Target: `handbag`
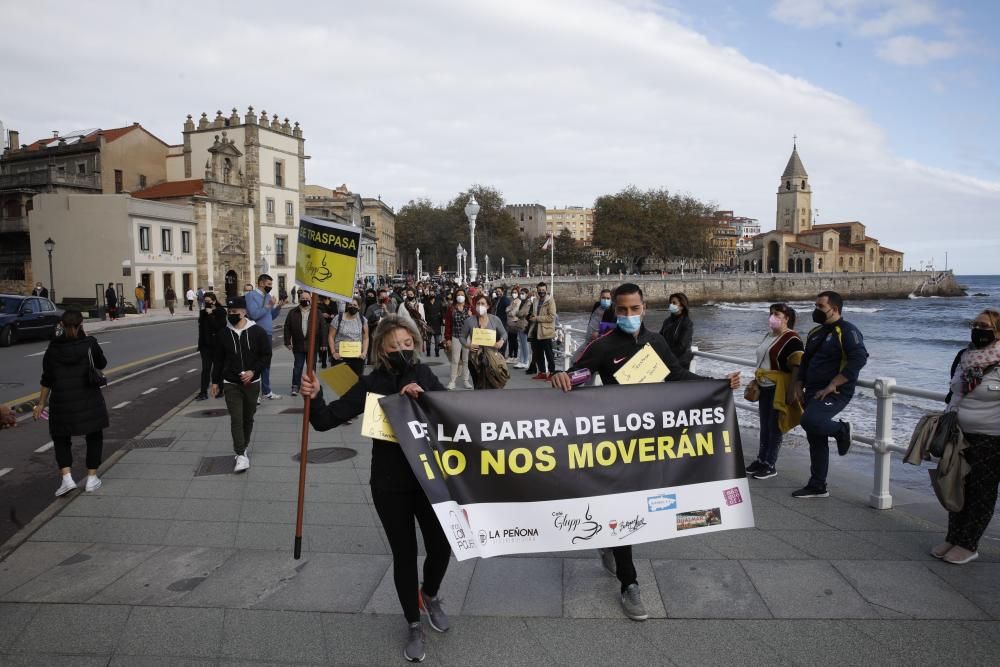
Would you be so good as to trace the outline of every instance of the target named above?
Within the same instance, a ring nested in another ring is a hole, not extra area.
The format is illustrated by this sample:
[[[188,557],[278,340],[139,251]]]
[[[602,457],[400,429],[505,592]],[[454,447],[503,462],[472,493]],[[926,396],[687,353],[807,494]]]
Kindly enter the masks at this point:
[[[104,373],[95,366],[92,354],[92,348],[88,348],[88,358],[89,362],[88,379],[90,385],[97,388],[102,388],[108,385],[108,381]]]
[[[941,415],[938,419],[928,449],[929,453],[936,458],[941,458],[945,452],[945,448],[950,444],[957,442],[960,436],[960,432],[958,424],[958,410],[951,410]]]
[[[747,385],[744,391],[744,399],[750,402],[757,402],[760,397],[760,386],[756,379],[752,379]]]

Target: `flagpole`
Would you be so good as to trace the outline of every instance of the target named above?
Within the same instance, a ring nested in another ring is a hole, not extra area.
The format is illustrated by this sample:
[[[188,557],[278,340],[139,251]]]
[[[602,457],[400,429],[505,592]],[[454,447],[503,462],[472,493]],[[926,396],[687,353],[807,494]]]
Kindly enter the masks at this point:
[[[306,477],[311,399],[303,394],[304,403],[301,438],[297,509],[293,555],[296,560],[301,559],[305,492],[305,481]],[[313,383],[317,382],[313,370],[315,361],[318,306],[317,294],[313,293],[310,300],[306,367],[305,372]]]
[[[549,292],[554,298],[554,233],[550,233],[550,287]]]

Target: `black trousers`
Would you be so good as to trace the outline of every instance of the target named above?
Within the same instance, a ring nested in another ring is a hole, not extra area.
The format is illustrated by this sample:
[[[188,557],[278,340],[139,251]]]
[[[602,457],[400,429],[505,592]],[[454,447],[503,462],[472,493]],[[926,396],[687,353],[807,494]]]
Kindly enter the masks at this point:
[[[550,374],[556,372],[555,365],[554,351],[552,344],[552,339],[547,339],[541,340],[537,339],[532,342],[533,356],[531,366],[537,369],[538,373],[546,372]]]
[[[86,467],[90,470],[96,470],[100,465],[102,459],[103,441],[103,431],[96,431],[86,435]],[[53,444],[57,465],[61,468],[71,468],[73,462],[71,436],[53,436]]]
[[[395,492],[372,488],[374,505],[386,534],[393,557],[393,574],[395,586],[407,623],[419,622],[418,586],[430,597],[436,596],[447,569],[451,552],[450,544],[444,534],[429,501],[423,491]],[[419,523],[426,553],[423,569],[423,584],[419,584],[417,568],[417,544],[414,520]]]
[[[970,465],[970,470],[965,480],[965,498],[962,510],[958,512],[949,512],[947,542],[972,551],[977,551],[979,541],[989,524],[994,514],[1000,482],[1000,436],[966,433],[965,436],[970,445],[964,452],[966,460]]]
[[[518,332],[508,326],[507,331],[507,348],[508,352],[506,356],[509,358],[518,358]]]
[[[230,414],[232,440],[235,454],[240,455],[244,454],[249,444],[251,436],[257,404],[257,400],[261,390],[261,382],[253,382],[247,385],[224,382],[223,387],[225,401]]]
[[[210,383],[214,357],[214,351],[210,349],[199,349],[202,364],[201,377],[200,394],[207,395]]]
[[[637,582],[637,575],[632,555],[632,545],[611,548],[616,564],[616,575],[620,582],[622,593],[630,585]]]

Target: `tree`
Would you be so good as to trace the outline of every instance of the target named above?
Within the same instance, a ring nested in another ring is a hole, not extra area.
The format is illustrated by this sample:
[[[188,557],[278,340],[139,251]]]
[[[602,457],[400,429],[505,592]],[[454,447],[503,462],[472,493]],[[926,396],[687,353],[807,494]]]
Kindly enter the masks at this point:
[[[563,228],[555,239],[554,256],[556,265],[566,270],[586,261],[585,256],[585,251],[579,242],[575,240],[569,229]]]
[[[505,202],[501,192],[489,186],[472,185],[466,193],[458,194],[447,206],[448,213],[462,231],[460,235],[463,246],[469,251],[469,223],[464,211],[471,195],[475,197],[480,209],[476,223],[476,258],[481,275],[485,272],[485,256],[489,254],[491,271],[500,269],[502,256],[509,263],[518,263],[517,259],[523,255],[524,251],[515,219],[505,210]],[[471,255],[469,261],[471,266]]]
[[[421,252],[421,259],[426,271],[432,274],[439,265],[447,270],[455,266],[455,249],[459,240],[460,229],[456,226],[446,210],[433,204],[430,200],[423,199],[415,201],[411,201],[401,208],[396,219],[396,245],[401,261],[401,266],[416,269],[415,251],[419,248]]]

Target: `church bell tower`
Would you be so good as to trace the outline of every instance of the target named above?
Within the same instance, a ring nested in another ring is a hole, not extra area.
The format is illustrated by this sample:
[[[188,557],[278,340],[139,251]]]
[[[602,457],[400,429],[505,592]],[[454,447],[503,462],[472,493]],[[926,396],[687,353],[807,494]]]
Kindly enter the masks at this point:
[[[776,230],[785,233],[799,234],[812,229],[812,216],[811,191],[807,173],[797,152],[797,142],[793,140],[793,150],[781,178],[777,195],[776,218]]]

